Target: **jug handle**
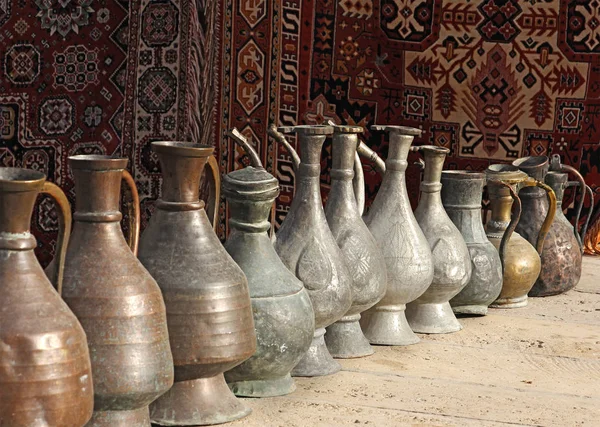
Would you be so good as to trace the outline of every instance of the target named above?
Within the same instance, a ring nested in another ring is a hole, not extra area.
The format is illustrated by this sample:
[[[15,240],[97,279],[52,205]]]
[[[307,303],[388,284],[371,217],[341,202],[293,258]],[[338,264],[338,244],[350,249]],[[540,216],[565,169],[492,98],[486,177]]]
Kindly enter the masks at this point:
[[[301,161],[299,156],[297,152],[288,141],[280,130],[291,129],[291,127],[284,127],[279,129],[272,123],[267,131],[270,136],[278,143],[284,146],[290,155],[291,156],[294,169],[294,171],[297,171]]]
[[[581,194],[581,200],[578,206],[583,205],[583,201],[588,194],[590,201],[590,206],[587,211],[586,221],[581,228],[581,230],[578,229],[580,214],[583,209],[578,210],[575,220],[574,231],[576,239],[580,247],[582,253],[584,253],[585,249],[584,243],[591,217],[594,206],[594,195],[593,190],[589,186],[584,184],[584,190],[585,192]],[[578,179],[577,181],[571,181],[567,182],[566,188],[575,186],[577,187],[581,187],[581,183]]]
[[[62,289],[67,248],[70,236],[72,221],[71,208],[67,198],[63,191],[56,185],[46,181],[41,192],[48,195],[54,199],[59,208],[60,213],[59,218],[59,232],[57,244],[56,258],[58,267],[54,272],[53,282],[56,287],[58,294],[62,295]]]
[[[141,215],[139,195],[135,182],[131,174],[127,171],[123,170],[122,178],[129,188],[132,196],[132,201],[128,205],[128,212],[130,221],[129,224],[129,228],[128,245],[135,256],[137,256],[139,243],[141,220]]]
[[[520,219],[521,214],[522,210],[522,206],[521,201],[516,191],[511,186],[504,182],[499,180],[488,180],[488,183],[492,182],[498,185],[508,188],[514,204],[516,207],[515,211],[511,217],[511,220],[507,228],[504,232],[499,246],[499,253],[501,261],[503,273],[505,268],[505,262],[506,248],[511,237]]]
[[[553,222],[556,211],[556,197],[553,190],[547,185],[535,179],[529,179],[522,182],[519,187],[519,190],[528,187],[539,187],[546,191],[549,202],[548,212],[539,232],[536,244],[536,250],[541,256],[546,236]]]
[[[208,205],[207,208],[212,208],[212,215],[210,216],[210,220],[214,231],[217,232],[218,224],[218,218],[219,206],[221,187],[221,181],[219,165],[215,157],[212,155],[208,157],[207,165],[213,178],[209,190],[209,201],[215,205],[213,206]]]

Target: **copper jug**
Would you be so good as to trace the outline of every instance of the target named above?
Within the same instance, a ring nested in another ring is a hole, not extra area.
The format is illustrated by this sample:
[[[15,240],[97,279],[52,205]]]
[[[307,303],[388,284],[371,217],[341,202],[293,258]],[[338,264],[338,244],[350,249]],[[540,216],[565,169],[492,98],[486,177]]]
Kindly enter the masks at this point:
[[[315,330],[312,343],[306,354],[292,372],[293,376],[321,376],[336,373],[342,368],[332,357],[325,344],[324,337],[326,327],[341,319],[350,307],[352,302],[351,285],[352,281],[344,258],[328,225],[323,207],[320,186],[321,164],[321,152],[325,138],[333,133],[333,127],[324,125],[313,126],[303,125],[269,130],[270,134],[280,141],[285,139],[282,133],[295,133],[299,140],[301,161],[296,168],[296,192],[289,211],[277,234],[275,248],[282,261],[304,284],[311,298],[315,315]],[[294,151],[288,143],[287,148]]]
[[[51,426],[62,427],[82,427],[91,418],[93,409],[93,393],[91,365],[84,331],[77,319],[60,297],[65,256],[71,227],[71,210],[64,193],[55,185],[46,181],[46,177],[39,171],[15,168],[0,168],[0,293],[2,300],[0,317],[0,425],[14,427]],[[52,278],[58,289],[58,293],[53,288],[33,252],[38,243],[30,233],[30,223],[35,201],[39,193],[47,194],[55,199],[59,207],[59,239],[57,245],[57,269]]]
[[[530,291],[528,296],[547,296],[563,293],[573,288],[579,281],[581,274],[581,269],[583,248],[581,236],[566,219],[562,213],[562,199],[567,183],[568,175],[555,172],[548,176],[549,160],[545,155],[518,159],[512,163],[533,178],[546,182],[555,192],[557,200],[557,209],[555,218],[547,234],[541,254],[541,273]],[[519,195],[523,208],[527,215],[523,214],[515,230],[531,243],[536,241],[544,219],[548,211],[549,205],[543,190],[534,187],[522,190]],[[581,192],[577,209],[579,215],[584,201],[586,186],[582,176],[574,169],[561,165],[559,160],[554,169],[573,173],[578,181],[578,185]]]
[[[214,224],[218,210],[220,193],[220,179],[217,162],[212,155],[214,148],[189,142],[152,142],[152,148],[159,158],[163,178],[160,198],[155,205],[156,209],[140,241],[139,259],[159,283],[167,309],[167,320],[175,370],[175,383],[171,389],[151,405],[151,420],[158,425],[202,425],[224,423],[250,414],[250,409],[233,395],[225,381],[223,373],[249,358],[256,351],[256,338],[246,277],[226,251],[216,235],[204,208],[205,204],[199,197],[201,175],[207,162],[213,177],[210,195],[215,207],[211,214]]]
[[[387,271],[388,283],[386,293],[381,301],[362,315],[361,324],[366,337],[374,344],[391,345],[408,345],[418,343],[419,339],[411,329],[406,319],[406,304],[416,299],[423,294],[432,282],[434,271],[431,249],[425,236],[418,224],[411,207],[406,186],[405,173],[408,165],[407,158],[415,136],[421,135],[421,130],[402,126],[385,126],[373,125],[371,130],[388,132],[389,136],[388,158],[385,162],[362,142],[359,147],[360,154],[372,160],[378,171],[385,173],[379,191],[365,218],[365,222],[383,253]]]
[[[490,165],[486,170],[487,183],[491,209],[491,218],[486,224],[486,234],[494,246],[498,248],[503,265],[503,283],[502,290],[497,300],[489,306],[503,308],[515,308],[527,306],[527,294],[531,289],[538,277],[541,269],[541,263],[539,253],[541,253],[545,237],[552,223],[556,209],[556,201],[554,193],[551,188],[541,182],[529,177],[514,165]],[[521,216],[521,201],[517,194],[523,188],[527,188],[537,186],[546,191],[550,208],[542,226],[534,247],[518,233],[513,231]],[[511,215],[513,201],[516,207]]]
[[[236,396],[261,397],[285,395],[295,390],[295,384],[290,373],[307,351],[312,341],[314,330],[314,313],[308,292],[292,272],[281,262],[267,233],[271,227],[269,212],[279,192],[279,181],[264,169],[258,155],[236,128],[227,134],[247,152],[251,160],[251,166],[227,174],[224,178],[222,187],[228,203],[230,215],[229,223],[232,230],[224,246],[228,252],[244,272],[248,280],[253,310],[254,322],[257,338],[257,351],[252,357],[224,374],[229,385]]]
[[[76,200],[73,232],[71,236],[65,263],[63,297],[80,321],[86,333],[91,359],[94,384],[94,414],[88,426],[118,427],[150,426],[148,405],[170,388],[173,382],[172,358],[169,346],[165,307],[159,288],[152,277],[135,256],[139,230],[139,202],[133,178],[126,170],[127,159],[96,155],[78,155],[69,157],[69,164],[74,176]],[[122,179],[129,185],[134,201],[135,222],[130,231],[129,246],[120,227],[120,189]]]
[[[496,300],[502,288],[502,264],[498,251],[486,236],[482,218],[482,200],[485,177],[485,173],[463,170],[450,170],[442,172],[442,202],[447,214],[460,231],[469,250],[472,267],[471,278],[466,286],[454,297],[450,301],[453,311],[457,313],[472,315],[485,315],[488,311],[488,306]]]
[[[354,191],[353,180],[355,174],[353,169],[359,140],[358,135],[364,132],[362,126],[333,126],[332,153],[331,186],[325,210],[327,220],[331,231],[345,259],[352,278],[352,304],[345,316],[327,328],[325,339],[328,348],[333,357],[340,358],[364,357],[373,353],[373,349],[361,329],[359,322],[362,313],[372,307],[383,298],[387,289],[387,274],[383,255],[378,245],[362,218]]]
[[[406,315],[411,328],[416,332],[434,334],[455,332],[462,329],[448,301],[457,294],[466,286],[470,279],[472,271],[472,267],[469,250],[460,232],[448,216],[443,206],[441,198],[441,179],[444,162],[449,150],[441,147],[425,145],[412,148],[413,151],[422,151],[424,158],[424,168],[423,177],[420,187],[420,200],[415,212],[416,219],[431,247],[434,267],[434,275],[432,283],[422,295],[408,305]]]

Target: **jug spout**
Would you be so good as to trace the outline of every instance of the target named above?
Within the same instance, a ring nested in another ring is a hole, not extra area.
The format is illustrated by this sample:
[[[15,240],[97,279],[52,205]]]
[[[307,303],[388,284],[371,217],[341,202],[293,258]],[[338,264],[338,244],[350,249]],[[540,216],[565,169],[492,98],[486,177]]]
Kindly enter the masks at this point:
[[[268,134],[275,139],[276,142],[284,146],[290,155],[291,156],[294,169],[294,171],[297,171],[300,165],[301,160],[297,152],[289,142],[284,135],[284,133],[289,133],[294,127],[285,127],[277,128],[276,124],[271,124],[268,130]]]

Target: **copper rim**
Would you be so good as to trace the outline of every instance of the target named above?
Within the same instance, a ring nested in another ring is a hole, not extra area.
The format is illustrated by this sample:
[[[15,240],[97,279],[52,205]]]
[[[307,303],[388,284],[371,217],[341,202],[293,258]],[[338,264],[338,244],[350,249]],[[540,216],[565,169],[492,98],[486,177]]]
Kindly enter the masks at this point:
[[[41,190],[46,178],[45,174],[39,171],[22,168],[2,167],[0,170],[0,189],[6,191],[16,192]]]
[[[209,157],[214,151],[214,147],[207,145],[203,145],[188,141],[154,141],[152,144],[153,151],[158,152],[167,152],[171,154],[187,157]]]

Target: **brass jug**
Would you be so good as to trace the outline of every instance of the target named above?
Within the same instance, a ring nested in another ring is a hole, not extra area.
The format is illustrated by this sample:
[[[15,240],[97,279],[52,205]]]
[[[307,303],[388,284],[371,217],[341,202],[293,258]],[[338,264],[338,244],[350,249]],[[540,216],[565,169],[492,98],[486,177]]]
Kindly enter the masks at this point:
[[[2,308],[0,314],[0,425],[14,427],[51,426],[70,427],[83,427],[91,417],[93,409],[93,393],[91,365],[85,334],[79,322],[60,296],[62,286],[64,261],[71,228],[71,210],[64,193],[55,185],[46,181],[46,177],[39,171],[16,168],[0,168],[0,294],[2,298]],[[52,278],[58,289],[58,294],[53,288],[33,252],[38,243],[30,233],[30,223],[35,201],[39,193],[48,194],[55,199],[59,207],[59,239],[57,244],[56,257],[58,267]]]
[[[290,373],[307,351],[312,341],[315,319],[310,297],[302,282],[281,262],[268,235],[270,227],[269,212],[279,192],[279,181],[264,169],[258,155],[236,128],[227,134],[247,152],[251,160],[251,166],[227,174],[223,180],[223,191],[229,205],[231,231],[224,247],[244,272],[248,280],[257,340],[257,351],[252,357],[224,374],[229,385],[236,396],[261,397],[285,395],[295,390],[295,384]]]
[[[250,413],[250,408],[234,396],[225,382],[223,373],[249,358],[256,351],[256,338],[246,277],[226,251],[216,235],[199,196],[201,175],[207,163],[213,176],[210,198],[215,207],[211,214],[214,225],[218,210],[220,194],[220,177],[217,163],[212,154],[215,148],[188,142],[152,142],[152,148],[159,158],[163,179],[160,198],[155,205],[156,209],[141,239],[139,255],[140,260],[158,282],[167,307],[167,320],[175,370],[175,385],[151,405],[151,420],[158,425],[202,425],[223,423],[244,417]]]
[[[527,294],[531,289],[538,277],[541,269],[540,255],[546,235],[552,223],[556,209],[556,199],[553,190],[543,183],[529,177],[514,165],[490,165],[486,171],[487,183],[491,209],[491,217],[486,226],[486,233],[491,242],[498,248],[503,265],[503,283],[502,290],[497,300],[489,306],[500,308],[515,308],[527,306]],[[535,186],[539,187],[546,191],[550,208],[539,233],[535,248],[517,232],[513,232],[521,216],[521,201],[517,194],[523,188],[529,188]],[[510,215],[513,202],[516,206],[514,214]]]
[[[135,255],[139,231],[139,201],[134,181],[126,169],[127,159],[96,155],[77,155],[69,158],[69,164],[74,176],[76,200],[73,231],[67,253],[64,272],[63,298],[80,321],[86,333],[91,358],[94,387],[94,413],[88,427],[138,427],[150,425],[148,405],[173,385],[173,369],[167,329],[165,307],[159,288],[153,278],[137,259]],[[128,184],[133,195],[134,225],[130,230],[130,245],[126,241],[120,226],[120,189],[122,179]]]
[[[518,159],[512,163],[531,177],[547,183],[555,192],[557,200],[557,209],[555,218],[546,237],[541,255],[541,273],[530,291],[528,296],[548,296],[562,293],[574,288],[579,281],[581,274],[582,257],[583,249],[582,238],[564,216],[562,212],[562,199],[567,183],[568,175],[555,172],[548,174],[549,160],[546,156],[535,156]],[[536,241],[542,222],[548,211],[549,205],[543,191],[538,188],[529,188],[520,192],[520,197],[524,211],[528,215],[523,215],[517,225],[516,230],[531,243]],[[577,185],[581,192],[577,209],[577,222],[582,208],[586,191],[586,185],[581,175],[573,168],[560,164],[560,158],[555,158],[554,169],[558,171],[564,171],[572,173],[577,180]]]

